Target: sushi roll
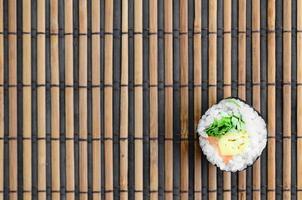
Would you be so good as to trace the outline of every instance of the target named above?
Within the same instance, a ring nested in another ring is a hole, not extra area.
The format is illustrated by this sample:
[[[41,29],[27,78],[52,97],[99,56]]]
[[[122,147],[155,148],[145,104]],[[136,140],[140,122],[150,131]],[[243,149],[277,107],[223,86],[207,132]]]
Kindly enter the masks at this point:
[[[208,161],[220,168],[221,170],[234,172],[243,170],[248,166],[253,164],[256,159],[260,156],[267,143],[267,132],[266,123],[257,111],[241,100],[236,98],[227,98],[209,108],[199,121],[197,132],[199,135],[199,142],[202,150]]]

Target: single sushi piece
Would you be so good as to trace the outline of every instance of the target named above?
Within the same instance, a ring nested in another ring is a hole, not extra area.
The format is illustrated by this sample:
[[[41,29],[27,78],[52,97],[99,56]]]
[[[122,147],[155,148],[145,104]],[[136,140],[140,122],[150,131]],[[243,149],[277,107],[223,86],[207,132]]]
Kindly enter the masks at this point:
[[[256,159],[260,156],[267,143],[267,132],[266,123],[257,111],[241,100],[236,98],[227,98],[209,108],[199,121],[197,131],[199,135],[199,142],[202,150],[208,161],[220,168],[221,170],[234,172],[243,170],[248,166],[253,164]]]

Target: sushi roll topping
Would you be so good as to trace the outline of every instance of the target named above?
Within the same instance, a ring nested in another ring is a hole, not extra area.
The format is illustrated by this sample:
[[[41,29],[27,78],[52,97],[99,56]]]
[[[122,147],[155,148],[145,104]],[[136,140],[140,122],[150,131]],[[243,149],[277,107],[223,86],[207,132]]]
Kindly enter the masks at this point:
[[[205,130],[208,136],[219,137],[220,137],[231,131],[235,131],[239,132],[243,130],[245,126],[245,124],[243,120],[242,119],[241,115],[232,113],[234,114],[230,115],[227,115],[219,119],[215,119],[211,125]]]
[[[230,114],[223,114],[221,119],[215,119],[211,125],[205,130],[208,136],[208,140],[214,147],[218,152],[222,158],[225,163],[227,163],[232,160],[233,156],[239,154],[245,150],[249,143],[249,138],[247,133],[245,129],[245,123],[243,120],[241,115],[236,113]]]
[[[225,135],[220,138],[218,143],[221,155],[226,156],[236,155],[240,153],[245,150],[249,143],[249,137],[246,131],[242,131],[238,133],[229,133]]]

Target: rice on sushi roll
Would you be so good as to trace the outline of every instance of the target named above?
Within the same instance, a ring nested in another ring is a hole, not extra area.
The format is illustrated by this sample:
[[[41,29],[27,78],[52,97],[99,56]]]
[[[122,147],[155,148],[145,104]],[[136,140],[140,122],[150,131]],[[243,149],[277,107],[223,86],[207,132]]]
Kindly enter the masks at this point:
[[[256,110],[255,110],[247,104],[240,100],[235,98],[228,98],[221,101],[207,110],[200,120],[198,126],[197,131],[199,135],[199,142],[202,150],[208,161],[220,168],[222,170],[234,172],[243,170],[248,166],[253,164],[256,159],[260,156],[267,143],[267,134],[266,123]]]

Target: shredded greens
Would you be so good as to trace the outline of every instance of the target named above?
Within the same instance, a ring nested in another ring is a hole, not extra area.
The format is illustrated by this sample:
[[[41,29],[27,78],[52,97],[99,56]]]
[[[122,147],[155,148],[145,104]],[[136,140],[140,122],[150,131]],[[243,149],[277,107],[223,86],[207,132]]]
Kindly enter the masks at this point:
[[[220,119],[215,119],[214,121],[206,130],[207,135],[216,137],[220,137],[224,135],[228,132],[232,130],[237,131],[242,131],[240,130],[244,129],[245,125],[244,121],[243,121],[241,116],[237,114],[233,114],[231,115],[225,116]]]

